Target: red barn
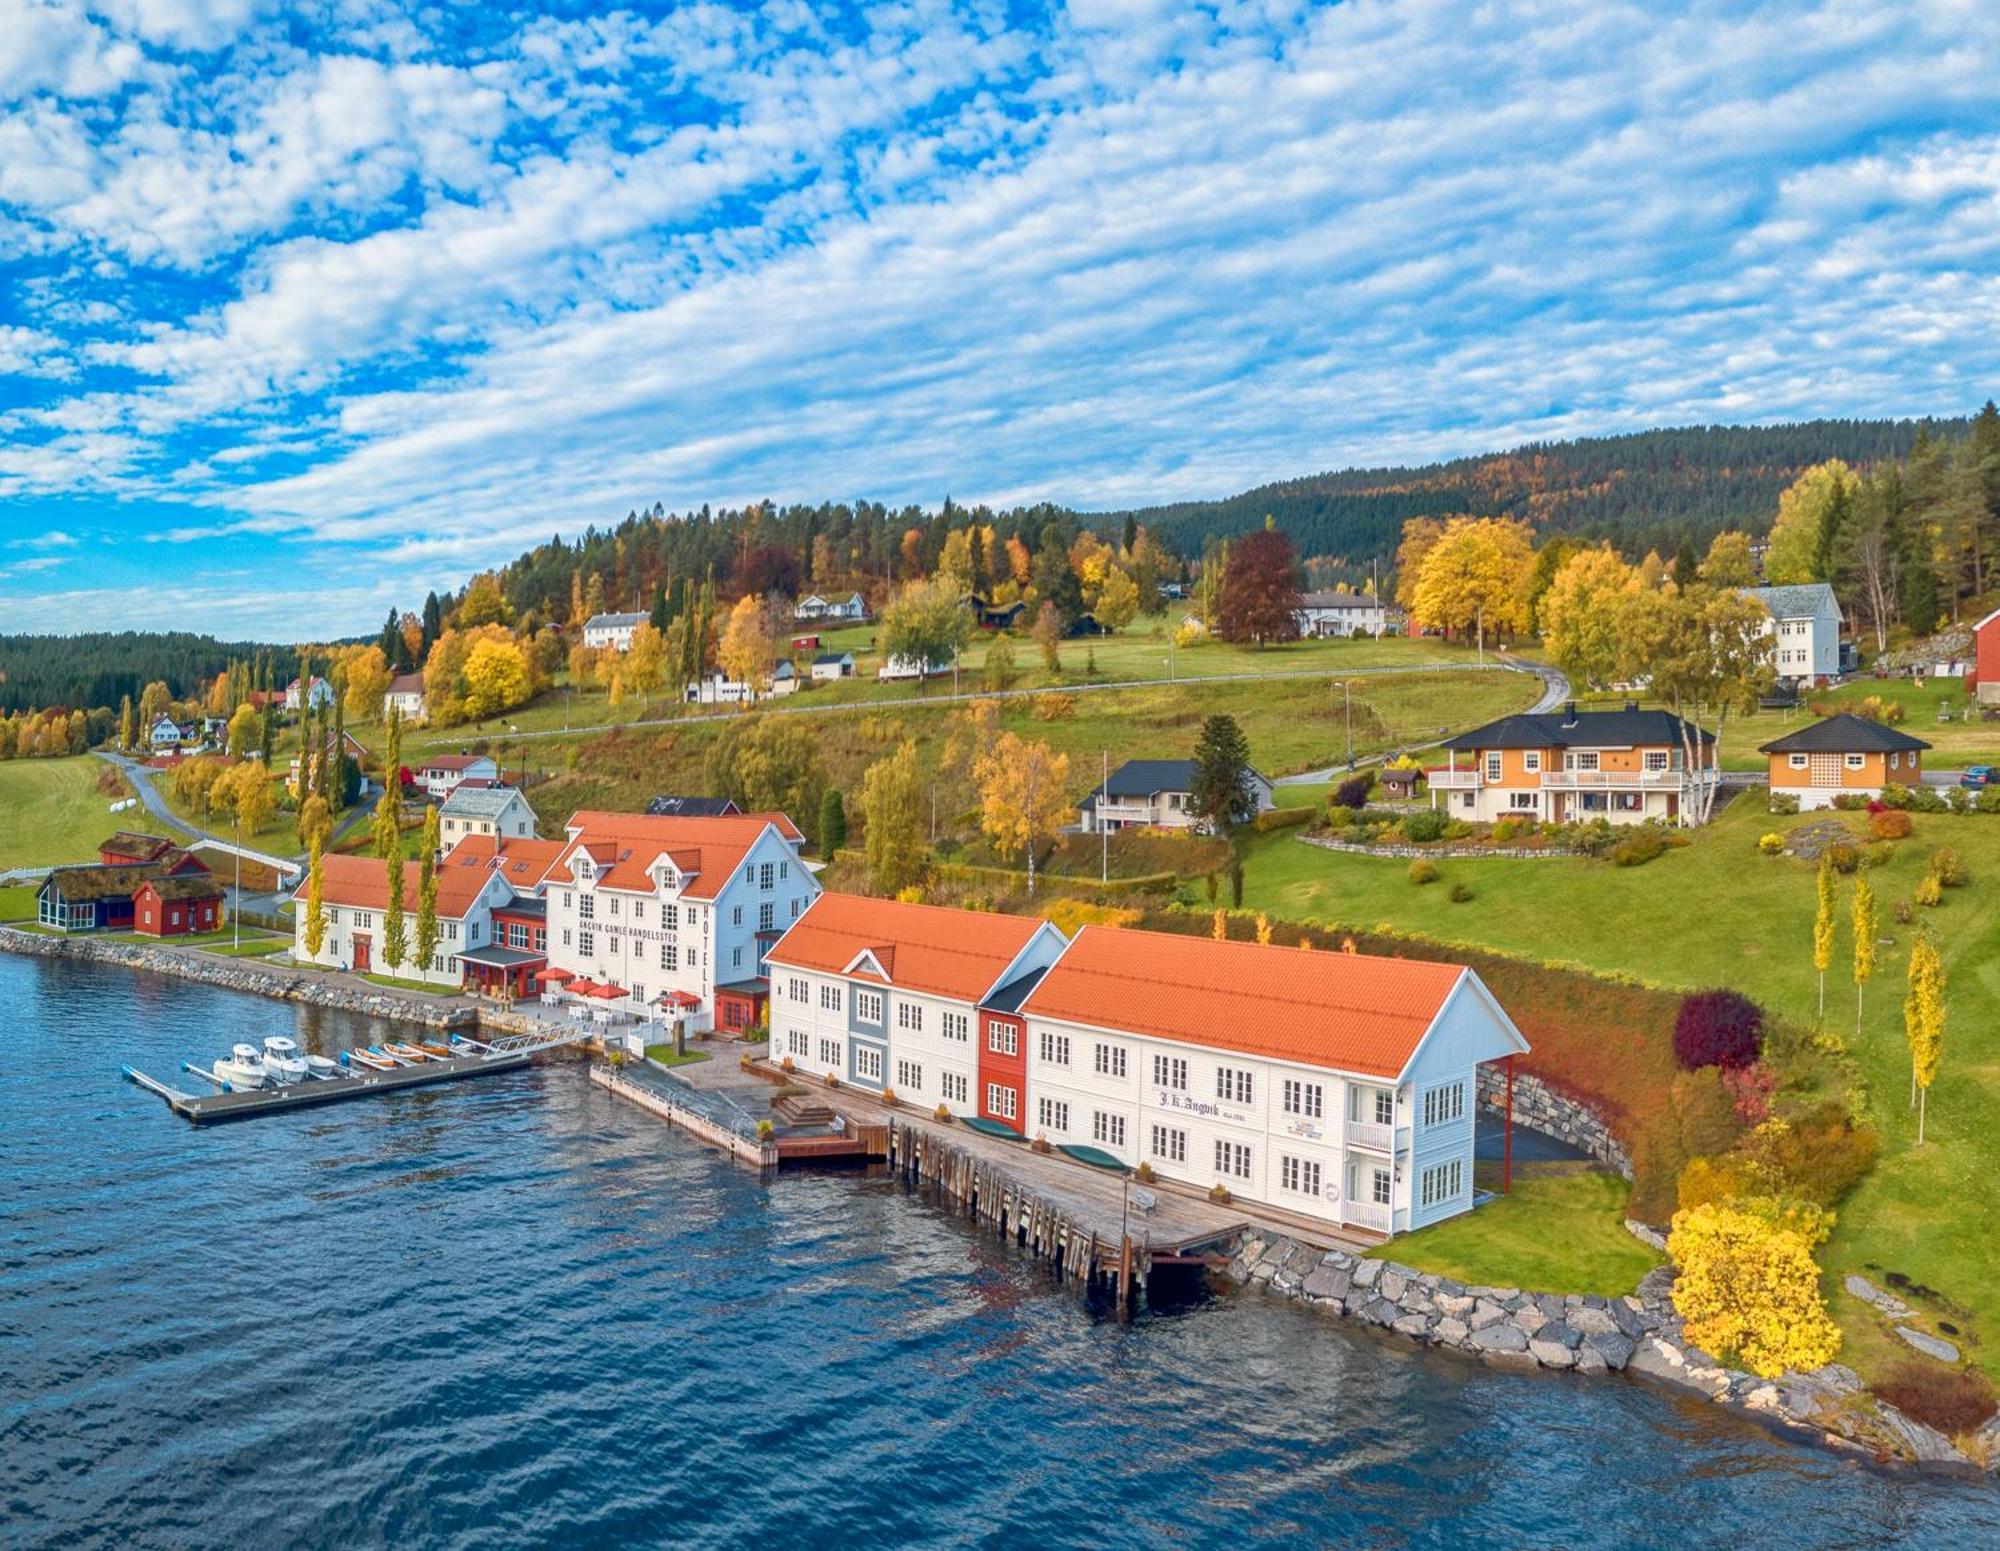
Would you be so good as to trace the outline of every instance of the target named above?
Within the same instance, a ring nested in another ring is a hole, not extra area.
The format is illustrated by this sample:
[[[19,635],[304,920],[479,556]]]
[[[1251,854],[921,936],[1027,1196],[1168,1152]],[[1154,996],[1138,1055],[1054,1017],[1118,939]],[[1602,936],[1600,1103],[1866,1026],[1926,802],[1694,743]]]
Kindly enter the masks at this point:
[[[1967,692],[1982,704],[2000,704],[2000,610],[1995,610],[1977,623],[1974,629],[1973,666],[1966,680]]]
[[[209,870],[200,858],[184,850],[174,841],[140,832],[118,831],[101,843],[99,848],[100,862],[107,866],[138,866],[157,867],[169,875],[202,874]]]
[[[140,934],[169,937],[211,932],[221,927],[224,889],[215,879],[205,873],[148,879],[133,895],[133,928]]]

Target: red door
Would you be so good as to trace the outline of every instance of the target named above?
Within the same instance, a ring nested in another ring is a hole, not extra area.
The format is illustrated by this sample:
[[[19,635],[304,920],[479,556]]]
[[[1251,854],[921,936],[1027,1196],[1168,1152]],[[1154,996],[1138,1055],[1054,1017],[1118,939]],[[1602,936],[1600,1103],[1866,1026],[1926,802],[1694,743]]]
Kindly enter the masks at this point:
[[[356,972],[366,973],[371,969],[371,940],[369,936],[357,934],[353,939],[353,967]]]

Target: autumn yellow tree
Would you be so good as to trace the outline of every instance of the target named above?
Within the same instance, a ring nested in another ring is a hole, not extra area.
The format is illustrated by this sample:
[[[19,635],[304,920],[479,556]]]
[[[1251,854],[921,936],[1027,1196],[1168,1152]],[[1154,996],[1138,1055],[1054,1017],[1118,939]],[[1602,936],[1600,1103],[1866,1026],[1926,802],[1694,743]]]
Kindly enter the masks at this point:
[[[1928,1092],[1937,1075],[1946,1020],[1945,977],[1942,959],[1927,932],[1920,931],[1913,944],[1907,971],[1908,988],[1904,1003],[1905,1032],[1912,1059],[1912,1097],[1919,1110],[1918,1145],[1924,1142]]]
[[[1837,899],[1835,874],[1831,859],[1822,855],[1817,876],[1817,907],[1813,930],[1813,960],[1818,976],[1818,1021],[1824,1023],[1825,975],[1831,966],[1836,932]]]
[[[1407,611],[1414,613],[1417,589],[1421,578],[1424,561],[1444,532],[1445,525],[1442,519],[1431,517],[1416,517],[1405,520],[1395,558],[1396,578],[1393,600]]]
[[[316,836],[310,842],[309,853],[307,897],[303,921],[303,942],[309,956],[316,959],[323,945],[325,928],[323,851],[320,839]]]
[[[1097,593],[1093,611],[1100,624],[1113,631],[1121,630],[1137,616],[1140,603],[1139,588],[1133,576],[1114,563],[1107,570]]]
[[[1054,752],[1047,743],[1025,741],[1012,732],[1002,732],[974,770],[979,791],[982,828],[998,853],[1026,852],[1028,896],[1035,894],[1038,852],[1059,834],[1062,824],[1076,809],[1069,792],[1070,766],[1068,755]]]
[[[870,886],[878,894],[891,895],[923,878],[928,859],[923,830],[923,778],[917,744],[906,739],[896,751],[869,766],[863,780],[862,806],[865,825],[864,850]]]
[[[1424,556],[1414,595],[1412,613],[1421,625],[1463,633],[1515,632],[1526,628],[1533,557],[1529,525],[1510,519],[1454,517]]]
[[[1858,1037],[1861,1027],[1865,986],[1872,975],[1875,961],[1876,937],[1879,925],[1874,892],[1866,876],[1857,876],[1852,900],[1851,921],[1853,940],[1853,956],[1852,973],[1857,992],[1856,1032]]]
[[[1778,512],[1769,535],[1765,557],[1765,575],[1772,584],[1793,584],[1830,580],[1832,556],[1847,506],[1853,494],[1853,470],[1836,458],[1807,468],[1779,497]]]
[[[329,806],[324,796],[314,793],[307,796],[299,808],[298,828],[301,843],[308,847],[324,847],[331,837],[333,825]]]
[[[719,649],[720,664],[728,678],[748,686],[745,703],[767,688],[772,664],[773,646],[760,601],[747,594],[736,603],[730,613]]]
[[[242,835],[246,838],[258,835],[272,818],[276,806],[268,773],[260,761],[245,761],[234,768],[228,777],[230,805]]]
[[[1752,585],[1756,579],[1749,534],[1734,530],[1718,533],[1713,540],[1699,569],[1700,578],[1711,587],[1742,587]]]
[[[480,640],[470,651],[463,670],[465,717],[475,720],[500,713],[525,703],[531,694],[528,671],[520,647],[512,641]]]
[[[262,733],[262,716],[256,707],[246,701],[230,716],[226,734],[226,749],[231,756],[243,758],[260,745]]]
[[[622,667],[623,680],[626,686],[648,696],[660,691],[665,684],[666,646],[662,633],[647,622],[634,627]]]
[[[1211,927],[1211,937],[1217,941],[1228,941],[1228,923],[1226,910],[1219,908],[1213,912]]]
[[[1637,585],[1636,572],[1607,545],[1578,552],[1561,565],[1541,600],[1539,614],[1544,642],[1554,662],[1572,677],[1600,687],[1619,678],[1627,656],[1623,627],[1625,603]]]
[[[1678,1270],[1671,1296],[1690,1342],[1726,1360],[1738,1361],[1757,1375],[1770,1379],[1788,1369],[1806,1371],[1826,1364],[1839,1352],[1840,1336],[1825,1309],[1809,1234],[1781,1220],[1726,1202],[1710,1202],[1674,1213],[1667,1249]]]
[[[393,676],[386,657],[379,645],[370,645],[352,652],[344,658],[345,677],[344,696],[346,718],[351,722],[379,718],[383,712],[383,699]]]

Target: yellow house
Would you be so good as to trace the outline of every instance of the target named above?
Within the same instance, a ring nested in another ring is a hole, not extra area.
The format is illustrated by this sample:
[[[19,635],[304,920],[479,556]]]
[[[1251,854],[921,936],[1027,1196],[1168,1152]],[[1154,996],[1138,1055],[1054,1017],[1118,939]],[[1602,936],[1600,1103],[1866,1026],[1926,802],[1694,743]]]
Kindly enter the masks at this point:
[[[1769,760],[1769,784],[1773,794],[1788,793],[1797,796],[1801,810],[1829,807],[1839,795],[1878,796],[1889,785],[1915,786],[1921,782],[1921,755],[1931,744],[1879,722],[1841,713],[1760,747]]]

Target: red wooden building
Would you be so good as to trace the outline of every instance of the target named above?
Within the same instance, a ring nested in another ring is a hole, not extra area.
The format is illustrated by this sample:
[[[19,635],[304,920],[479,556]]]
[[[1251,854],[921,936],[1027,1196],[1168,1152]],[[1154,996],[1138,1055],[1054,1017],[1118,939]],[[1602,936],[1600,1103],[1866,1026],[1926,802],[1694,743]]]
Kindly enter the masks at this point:
[[[224,890],[220,882],[203,872],[147,879],[133,894],[133,929],[138,933],[160,937],[172,937],[217,931],[222,926]]]
[[[156,867],[169,876],[201,874],[209,870],[199,857],[181,848],[175,841],[154,835],[120,830],[99,844],[100,863],[109,866],[139,866]]]
[[[1966,690],[1980,703],[1990,705],[2000,704],[2000,610],[1996,610],[1978,622],[1974,629],[1972,668],[1966,679]]]
[[[976,1112],[979,1117],[1027,1135],[1026,1088],[1027,1055],[1025,1023],[1017,1010],[1047,971],[1038,968],[996,989],[980,1006],[977,1055]]]

